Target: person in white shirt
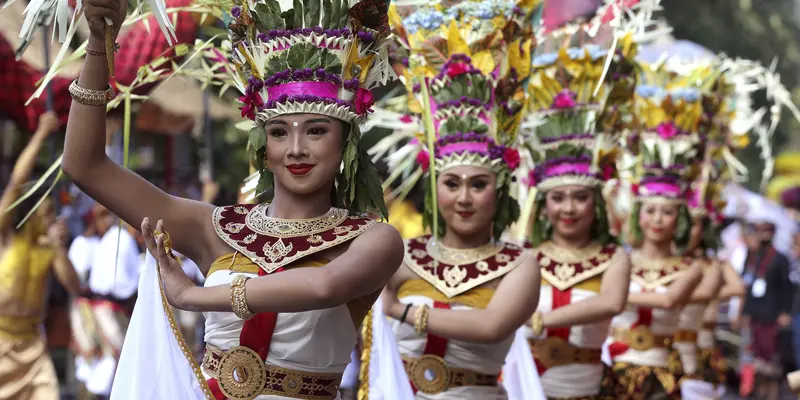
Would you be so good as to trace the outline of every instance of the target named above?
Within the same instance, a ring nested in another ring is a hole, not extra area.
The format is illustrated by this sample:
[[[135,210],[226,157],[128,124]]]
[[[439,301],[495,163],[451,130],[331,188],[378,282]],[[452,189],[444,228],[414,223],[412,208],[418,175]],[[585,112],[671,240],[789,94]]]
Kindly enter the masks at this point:
[[[100,224],[105,230],[94,254],[88,279],[88,285],[92,295],[92,309],[102,342],[100,359],[94,364],[92,376],[86,383],[87,390],[97,396],[110,396],[113,380],[136,294],[140,272],[140,250],[137,241],[125,226],[120,226],[119,220],[109,213]]]

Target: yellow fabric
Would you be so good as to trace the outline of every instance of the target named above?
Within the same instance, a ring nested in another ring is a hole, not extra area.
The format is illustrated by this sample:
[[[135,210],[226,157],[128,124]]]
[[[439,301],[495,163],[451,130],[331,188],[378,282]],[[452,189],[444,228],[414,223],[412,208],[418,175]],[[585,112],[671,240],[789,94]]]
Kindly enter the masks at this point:
[[[431,299],[435,301],[451,304],[455,303],[478,309],[485,309],[488,305],[495,291],[494,289],[480,287],[472,289],[462,294],[449,298],[436,289],[433,285],[422,279],[414,279],[403,282],[398,290],[398,298],[402,298],[410,296],[423,296]]]
[[[37,245],[34,240],[37,235],[31,233],[33,228],[26,228],[20,234],[13,237],[8,247],[0,257],[0,309],[7,307],[24,309],[28,315],[24,317],[10,317],[0,316],[0,329],[8,335],[13,335],[17,337],[29,337],[37,335],[37,327],[41,322],[47,289],[48,278],[54,256],[53,249]]]
[[[208,275],[218,271],[228,270],[242,273],[257,274],[261,268],[247,257],[239,253],[230,253],[217,258],[212,264],[209,269]],[[359,327],[375,301],[380,294],[380,290],[365,296],[354,299],[346,303],[355,327]],[[318,268],[326,265],[331,261],[323,258],[314,259],[310,257],[291,264],[286,269],[305,268]]]
[[[596,276],[585,280],[572,286],[571,288],[576,289],[580,289],[594,292],[599,293],[601,288],[602,278],[602,273]],[[546,279],[542,278],[542,285],[550,286],[550,283],[546,281]]]
[[[780,202],[782,194],[787,190],[795,187],[800,186],[800,174],[788,175],[776,176],[770,180],[765,189],[765,196],[773,201]]]
[[[31,340],[13,340],[9,341],[0,339],[0,399],[20,399],[57,400],[59,396],[58,383],[53,365],[48,353],[44,339],[38,337]]]
[[[425,231],[423,227],[423,218],[422,214],[418,212],[410,201],[394,201],[389,208],[389,224],[396,228],[403,239],[408,239],[418,237],[424,235]]]

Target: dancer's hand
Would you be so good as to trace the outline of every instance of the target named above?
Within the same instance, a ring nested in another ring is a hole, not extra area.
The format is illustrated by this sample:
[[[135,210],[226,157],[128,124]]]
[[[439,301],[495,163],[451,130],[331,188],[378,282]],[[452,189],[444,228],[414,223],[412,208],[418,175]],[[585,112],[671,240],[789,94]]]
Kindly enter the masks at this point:
[[[142,234],[148,250],[155,259],[160,267],[160,273],[167,299],[172,306],[183,309],[183,301],[185,292],[196,286],[185,273],[181,265],[176,256],[172,253],[171,242],[168,234],[164,229],[163,220],[159,220],[155,230],[152,229],[148,218],[145,218],[142,223]]]
[[[105,20],[107,18],[112,21],[114,32],[113,37],[115,39],[127,14],[128,0],[86,0],[83,2],[84,12],[93,39],[103,41],[105,40],[105,30],[108,26]]]
[[[66,247],[68,235],[68,230],[66,224],[63,220],[59,220],[48,227],[47,235],[49,240],[50,245],[55,248],[62,248]]]

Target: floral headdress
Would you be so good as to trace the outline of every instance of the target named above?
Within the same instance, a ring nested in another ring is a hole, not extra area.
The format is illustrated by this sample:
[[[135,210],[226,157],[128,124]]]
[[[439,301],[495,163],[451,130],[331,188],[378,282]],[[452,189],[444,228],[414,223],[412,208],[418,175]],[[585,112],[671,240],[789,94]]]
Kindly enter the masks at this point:
[[[371,152],[379,159],[398,141],[411,138],[409,143],[386,158],[393,173],[388,185],[405,171],[414,171],[404,185],[412,184],[428,172],[431,182],[426,200],[425,221],[438,235],[443,233],[444,222],[436,218],[435,177],[442,172],[457,166],[477,166],[496,172],[498,200],[493,230],[497,238],[519,215],[519,205],[510,195],[512,173],[520,164],[517,134],[525,105],[523,82],[529,71],[531,48],[533,40],[532,34],[524,34],[526,16],[533,10],[534,2],[517,4],[501,1],[487,2],[465,2],[445,10],[439,6],[416,8],[402,16],[393,9],[391,20],[401,45],[409,54],[402,79],[419,107],[420,117],[406,119],[409,129],[399,130],[376,145]]]
[[[257,192],[262,193],[272,186],[272,175],[264,163],[266,133],[264,128],[267,120],[280,115],[305,113],[326,115],[349,123],[350,128],[345,147],[342,171],[337,179],[337,205],[358,212],[379,210],[386,215],[377,174],[366,152],[359,148],[360,131],[359,125],[371,110],[374,98],[370,90],[396,77],[389,65],[385,38],[389,35],[388,2],[381,0],[366,0],[351,2],[340,0],[260,0],[256,2],[234,0],[222,15],[229,33],[232,60],[236,69],[233,73],[234,84],[244,95],[240,97],[242,116],[255,121],[248,146],[252,162],[260,175]]]
[[[523,124],[526,144],[531,153],[534,165],[528,176],[528,182],[534,195],[527,200],[524,222],[533,213],[532,245],[536,246],[550,236],[550,223],[542,213],[545,192],[556,187],[574,185],[600,188],[604,182],[617,176],[614,167],[619,138],[634,127],[634,115],[632,107],[638,67],[634,59],[638,43],[655,33],[646,31],[652,22],[651,17],[659,1],[640,2],[631,9],[621,10],[616,1],[611,1],[598,11],[594,19],[568,24],[560,28],[540,35],[537,53],[533,59],[531,77],[528,83],[531,113]],[[596,222],[593,227],[593,236],[603,243],[611,240],[601,191],[597,190],[595,201]]]
[[[634,60],[638,42],[652,36],[654,32],[644,32],[651,24],[652,13],[658,7],[658,1],[639,2],[633,8],[621,10],[616,0],[612,0],[598,11],[594,19],[570,24],[540,35],[538,48],[532,63],[532,71],[528,86],[532,110],[524,124],[525,137],[533,156],[535,165],[528,182],[540,191],[546,191],[554,187],[568,185],[599,186],[605,181],[613,177],[613,153],[619,137],[631,127],[633,115],[631,106],[636,79],[636,64]]]

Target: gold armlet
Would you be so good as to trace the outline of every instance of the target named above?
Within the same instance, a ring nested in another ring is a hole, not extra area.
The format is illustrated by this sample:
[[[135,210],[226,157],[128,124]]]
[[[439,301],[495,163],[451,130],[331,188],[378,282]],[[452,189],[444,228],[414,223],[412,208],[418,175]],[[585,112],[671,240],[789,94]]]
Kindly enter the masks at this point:
[[[544,328],[543,323],[543,317],[541,312],[537,311],[531,316],[531,324],[533,332],[533,336],[536,337],[540,336],[543,332]]]
[[[115,93],[111,86],[104,90],[94,90],[86,89],[78,85],[77,80],[74,80],[67,90],[75,102],[89,106],[105,106],[115,97]]]
[[[237,275],[233,280],[231,284],[231,298],[232,310],[236,316],[244,320],[251,319],[255,314],[250,310],[245,297],[245,289],[246,281],[250,279],[250,278],[244,275]]]
[[[428,318],[429,312],[429,307],[426,305],[421,305],[415,314],[415,319],[414,328],[417,334],[422,335],[427,331]]]

